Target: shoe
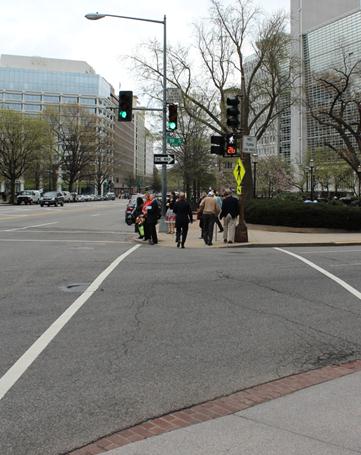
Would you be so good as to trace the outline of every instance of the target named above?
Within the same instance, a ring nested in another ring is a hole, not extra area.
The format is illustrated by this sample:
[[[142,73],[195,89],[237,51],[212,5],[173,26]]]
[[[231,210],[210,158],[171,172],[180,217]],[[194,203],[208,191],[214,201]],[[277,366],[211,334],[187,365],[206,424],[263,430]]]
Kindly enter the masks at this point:
[[[184,250],[185,247],[183,243],[181,246],[181,248],[183,248]]]
[[[214,244],[211,242],[210,242],[206,245],[211,246]]]
[[[233,241],[228,241],[228,244],[233,244]]]
[[[220,230],[217,232],[221,233],[224,232],[224,229]]]
[[[180,242],[178,240],[177,244],[177,248],[181,247],[180,246]]]
[[[138,239],[144,239],[144,237],[143,236],[139,236]]]
[[[227,240],[226,239],[222,240],[225,242],[223,243],[227,243]]]
[[[154,245],[154,242],[151,240],[148,241],[150,245]]]

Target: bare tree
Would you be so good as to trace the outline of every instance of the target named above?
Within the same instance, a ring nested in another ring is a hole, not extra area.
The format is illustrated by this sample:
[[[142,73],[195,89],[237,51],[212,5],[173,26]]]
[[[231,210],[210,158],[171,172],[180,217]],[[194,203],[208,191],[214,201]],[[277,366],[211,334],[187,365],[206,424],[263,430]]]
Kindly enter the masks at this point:
[[[94,165],[97,140],[97,124],[95,115],[88,112],[86,108],[76,105],[61,105],[60,108],[48,108],[44,114],[54,134],[56,147],[55,151],[57,158],[58,164],[61,168],[63,180],[67,182],[69,191],[73,191],[75,182],[83,177],[94,173],[93,167]]]
[[[102,188],[104,182],[109,181],[110,176],[112,175],[113,165],[113,139],[109,132],[103,128],[98,128],[95,145],[95,156],[94,165],[95,169],[94,176],[98,194],[101,194]]]
[[[324,144],[341,158],[357,173],[358,166],[361,164],[361,59],[351,63],[349,56],[343,49],[339,49],[342,56],[340,67],[334,68],[313,74],[311,83],[307,89],[306,98],[307,106],[309,114],[321,127],[326,132]]]
[[[51,147],[51,135],[47,124],[41,118],[35,118],[10,110],[0,110],[0,175],[9,181],[10,185],[10,203],[15,203],[15,190],[16,180],[20,179],[30,168],[45,149]]]
[[[168,81],[171,86],[179,89],[182,96],[182,107],[189,116],[194,116],[207,127],[218,134],[229,132],[224,112],[227,95],[231,92],[238,94],[241,98],[241,127],[239,133],[243,135],[254,134],[259,140],[270,125],[293,101],[290,95],[290,89],[295,77],[293,72],[296,62],[290,58],[290,38],[286,31],[286,16],[282,13],[277,13],[270,18],[262,21],[260,11],[248,0],[235,0],[231,6],[223,6],[219,0],[211,0],[210,17],[196,27],[197,41],[196,51],[200,57],[200,63],[192,64],[191,60],[194,50],[180,48],[168,50]],[[161,83],[162,70],[161,63],[161,48],[155,41],[148,48],[153,58],[147,59],[139,57],[134,57],[137,72],[147,81]],[[246,172],[245,185],[246,191],[249,195],[252,182],[250,157],[246,156]],[[250,42],[252,42],[253,52],[252,56],[247,58]]]

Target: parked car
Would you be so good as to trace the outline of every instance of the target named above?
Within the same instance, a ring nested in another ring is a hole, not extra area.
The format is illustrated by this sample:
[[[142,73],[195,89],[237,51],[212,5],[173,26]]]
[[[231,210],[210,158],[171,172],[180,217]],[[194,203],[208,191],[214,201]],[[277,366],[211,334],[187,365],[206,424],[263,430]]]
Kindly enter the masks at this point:
[[[44,193],[40,200],[40,204],[42,208],[45,205],[51,206],[50,205],[58,206],[59,203],[62,207],[64,204],[64,197],[61,192],[53,191],[49,192]]]
[[[26,205],[28,204],[39,203],[39,202],[41,195],[40,191],[36,190],[25,190],[20,192],[17,196],[17,203],[19,206],[22,202]]]
[[[144,200],[144,195],[142,194],[136,194],[131,196],[125,210],[125,220],[126,224],[131,225],[135,222],[134,218],[132,215],[132,213],[136,205],[136,202],[138,197],[142,197]]]
[[[114,192],[109,192],[105,195],[104,199],[107,200],[115,200],[116,197]]]
[[[68,191],[61,191],[61,192],[64,197],[64,201],[65,203],[69,203],[72,202],[72,196],[70,192]]]

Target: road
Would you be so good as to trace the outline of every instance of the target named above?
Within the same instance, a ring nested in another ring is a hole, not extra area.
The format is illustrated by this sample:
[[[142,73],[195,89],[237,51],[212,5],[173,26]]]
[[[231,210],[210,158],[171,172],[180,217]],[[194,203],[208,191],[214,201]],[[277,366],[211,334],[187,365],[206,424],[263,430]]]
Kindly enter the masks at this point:
[[[337,361],[361,357],[359,278],[361,270],[360,247],[303,247],[286,249],[319,266],[350,285],[349,289],[281,249],[268,248],[224,249],[181,249],[145,245],[135,248],[133,228],[124,224],[124,201],[104,201],[47,208],[0,206],[0,347],[0,427],[0,455],[48,455],[62,454],[96,439],[149,418],[280,377]],[[31,348],[43,334],[42,351],[35,355]],[[80,300],[80,308],[65,321],[63,315],[73,310]],[[18,380],[8,373],[15,365],[20,372]],[[56,335],[48,328],[59,318]],[[106,269],[113,263],[113,270]]]

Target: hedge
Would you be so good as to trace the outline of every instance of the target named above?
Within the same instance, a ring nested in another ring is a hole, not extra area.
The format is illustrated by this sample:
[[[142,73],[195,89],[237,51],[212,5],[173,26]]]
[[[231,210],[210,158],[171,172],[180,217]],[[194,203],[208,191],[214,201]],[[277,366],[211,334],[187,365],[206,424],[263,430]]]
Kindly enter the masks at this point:
[[[324,203],[313,204],[294,201],[278,200],[271,199],[267,200],[251,200],[246,204],[245,211],[245,216],[246,222],[256,224],[297,227],[308,227],[338,229],[356,231],[361,231],[361,208],[335,205]]]

